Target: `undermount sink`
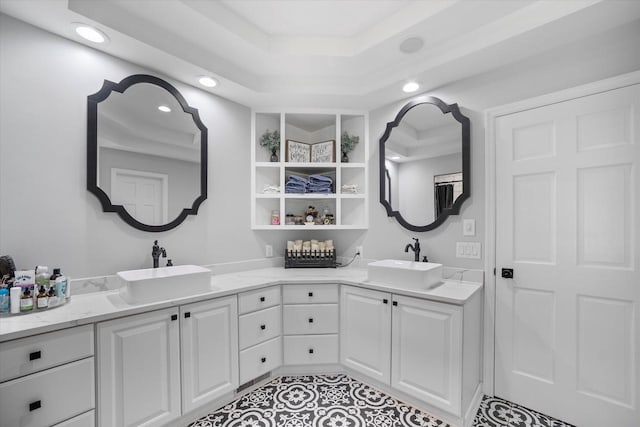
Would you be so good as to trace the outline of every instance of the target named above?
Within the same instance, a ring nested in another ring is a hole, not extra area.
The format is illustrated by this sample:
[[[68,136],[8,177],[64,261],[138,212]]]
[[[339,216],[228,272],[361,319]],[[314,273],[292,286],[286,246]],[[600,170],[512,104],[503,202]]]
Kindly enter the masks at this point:
[[[130,303],[142,303],[177,298],[211,291],[211,270],[195,265],[180,265],[176,266],[133,270],[117,272],[117,276],[121,283],[120,294],[124,300]]]
[[[425,290],[436,286],[442,282],[442,264],[437,263],[396,260],[388,259],[372,262],[368,264],[368,281],[391,285],[404,288]]]

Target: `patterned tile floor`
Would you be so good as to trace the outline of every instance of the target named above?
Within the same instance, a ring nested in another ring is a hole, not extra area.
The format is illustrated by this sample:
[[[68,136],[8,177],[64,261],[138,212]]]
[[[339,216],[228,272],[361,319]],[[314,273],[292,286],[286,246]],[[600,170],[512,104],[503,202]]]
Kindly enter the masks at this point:
[[[537,412],[497,397],[492,397],[484,396],[479,409],[474,420],[473,427],[575,427],[569,424]]]
[[[290,376],[278,377],[261,387],[247,394],[218,410],[192,423],[189,427],[366,427],[370,426],[383,427],[451,427],[447,423],[411,407],[345,375],[315,375],[313,376]]]
[[[373,388],[342,374],[334,375],[290,376],[278,377],[223,407],[191,423],[190,427],[451,427],[447,423],[391,397]],[[567,424],[499,398],[484,396],[473,424],[474,427],[574,427]]]

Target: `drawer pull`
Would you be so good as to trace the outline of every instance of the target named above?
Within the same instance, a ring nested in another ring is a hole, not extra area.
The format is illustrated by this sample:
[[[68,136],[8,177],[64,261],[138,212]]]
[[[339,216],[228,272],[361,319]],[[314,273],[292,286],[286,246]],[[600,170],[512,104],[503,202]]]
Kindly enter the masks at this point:
[[[314,353],[314,349],[312,348],[308,350],[309,354],[313,354]]]
[[[260,298],[260,302],[265,302],[265,297],[263,296],[261,297]]]
[[[309,318],[308,321],[309,323],[313,323],[314,321],[314,319],[313,318]]]
[[[29,360],[31,361],[36,360],[41,358],[41,351],[34,351],[36,352],[31,352],[29,355]]]
[[[383,299],[383,303],[386,304],[388,304],[388,299],[384,298],[386,299]]]
[[[38,409],[41,408],[41,400],[37,400],[37,401],[29,403],[29,411],[33,411]]]
[[[177,314],[173,314],[172,316],[171,314],[171,321],[176,321],[178,318]]]
[[[266,328],[266,325],[262,324],[261,326],[260,324],[260,329],[263,330],[267,329]]]
[[[397,301],[393,301],[392,304],[393,306],[397,306],[398,304],[398,302]]]
[[[266,357],[262,357],[261,360],[262,363],[265,363],[266,361]]]
[[[311,297],[313,297],[313,292],[308,292],[308,296]]]
[[[191,313],[190,312],[186,312],[184,315],[185,318],[189,318],[191,317]]]

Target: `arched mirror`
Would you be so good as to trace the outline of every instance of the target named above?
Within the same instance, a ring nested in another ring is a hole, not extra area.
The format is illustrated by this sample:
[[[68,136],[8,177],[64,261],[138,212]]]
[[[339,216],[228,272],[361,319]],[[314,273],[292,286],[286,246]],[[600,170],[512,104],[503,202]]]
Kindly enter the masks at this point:
[[[87,179],[88,190],[98,197],[105,212],[115,212],[131,226],[144,231],[156,232],[169,230],[179,225],[189,215],[196,215],[200,205],[207,197],[207,129],[200,120],[197,109],[190,107],[176,88],[162,79],[148,75],[132,75],[117,83],[105,80],[100,92],[88,96]]]
[[[411,101],[399,111],[394,121],[387,123],[385,132],[380,140],[380,201],[386,209],[388,216],[393,217],[404,227],[412,231],[419,232],[431,230],[443,223],[449,215],[457,215],[463,202],[470,194],[470,123],[468,118],[460,113],[457,104],[447,104],[435,97],[423,96]]]

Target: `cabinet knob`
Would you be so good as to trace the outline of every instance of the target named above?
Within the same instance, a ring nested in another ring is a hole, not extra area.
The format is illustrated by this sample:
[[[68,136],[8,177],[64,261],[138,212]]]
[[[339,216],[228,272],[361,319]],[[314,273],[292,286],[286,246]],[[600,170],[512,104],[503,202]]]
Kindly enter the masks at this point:
[[[29,411],[33,411],[38,409],[41,408],[42,404],[41,405],[41,400],[39,400],[29,403]]]
[[[309,318],[308,321],[309,323],[313,323],[314,322],[313,318]]]
[[[384,298],[386,299],[383,299],[383,303],[386,304],[388,304],[388,299]]]
[[[398,302],[397,301],[393,301],[392,304],[393,306],[397,306],[398,304]]]
[[[261,297],[260,298],[260,302],[265,302],[265,297],[263,296]]]
[[[315,349],[311,348],[308,350],[309,354],[313,354],[314,352],[314,350]]]
[[[190,312],[186,312],[184,315],[185,318],[189,318],[191,317],[191,313]]]
[[[266,361],[266,357],[262,357],[261,360],[262,363],[265,363]]]
[[[263,330],[267,329],[266,328],[266,325],[262,324],[261,326],[260,324],[260,329]]]
[[[172,316],[171,314],[171,321],[176,321],[178,319],[178,315],[177,314],[173,314]]]
[[[31,352],[29,355],[29,360],[31,361],[36,360],[41,358],[41,351],[34,351],[36,352]]]
[[[313,292],[308,292],[308,296],[311,297],[313,297]]]

